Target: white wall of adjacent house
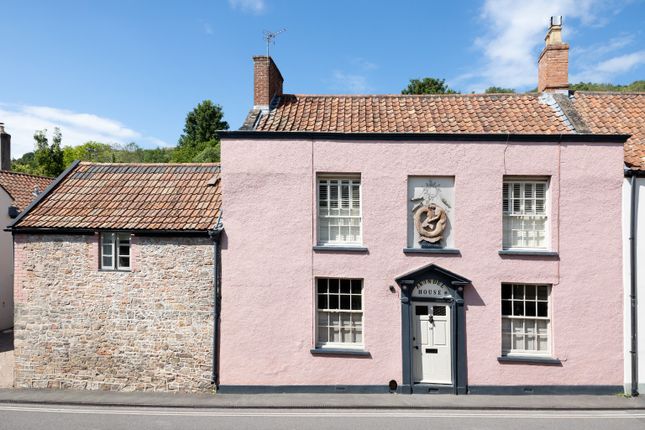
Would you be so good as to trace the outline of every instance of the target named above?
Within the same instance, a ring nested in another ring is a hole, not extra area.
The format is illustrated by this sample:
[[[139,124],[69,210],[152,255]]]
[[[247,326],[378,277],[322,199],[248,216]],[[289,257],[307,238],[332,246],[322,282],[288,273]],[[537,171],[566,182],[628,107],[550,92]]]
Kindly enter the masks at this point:
[[[3,230],[13,221],[8,214],[8,209],[12,204],[12,199],[4,189],[0,186],[0,330],[4,330],[13,326],[13,245],[12,234]]]
[[[638,374],[639,384],[638,389],[640,393],[645,393],[645,178],[635,178],[636,195],[635,204],[637,208],[636,217],[636,232],[635,237],[637,245],[636,250],[637,307],[638,359]],[[626,178],[623,187],[623,230],[624,292],[624,342],[625,358],[624,383],[626,393],[631,392],[631,312],[630,295],[631,279],[630,256],[630,243],[631,195],[631,178]]]

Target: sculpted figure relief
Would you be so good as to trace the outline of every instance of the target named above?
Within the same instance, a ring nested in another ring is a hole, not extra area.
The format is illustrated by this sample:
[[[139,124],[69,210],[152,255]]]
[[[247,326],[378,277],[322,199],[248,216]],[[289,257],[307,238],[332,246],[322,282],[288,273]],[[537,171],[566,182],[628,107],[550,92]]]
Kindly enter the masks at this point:
[[[429,203],[431,204],[419,206],[414,213],[414,219],[415,227],[422,240],[432,243],[436,243],[441,241],[446,226],[447,216],[445,210],[434,203]]]

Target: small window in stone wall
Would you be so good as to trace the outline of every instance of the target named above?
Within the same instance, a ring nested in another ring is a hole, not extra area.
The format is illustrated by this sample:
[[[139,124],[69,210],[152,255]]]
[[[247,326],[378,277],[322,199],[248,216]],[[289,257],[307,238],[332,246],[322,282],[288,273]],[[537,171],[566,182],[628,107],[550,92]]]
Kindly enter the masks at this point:
[[[408,230],[407,247],[412,248],[454,248],[454,219],[455,215],[454,192],[454,177],[424,176],[409,176],[408,181]]]
[[[131,242],[130,239],[131,235],[128,233],[117,233],[112,232],[108,233],[101,233],[100,262],[100,268],[104,270],[118,270],[127,271],[131,270],[130,251]]]

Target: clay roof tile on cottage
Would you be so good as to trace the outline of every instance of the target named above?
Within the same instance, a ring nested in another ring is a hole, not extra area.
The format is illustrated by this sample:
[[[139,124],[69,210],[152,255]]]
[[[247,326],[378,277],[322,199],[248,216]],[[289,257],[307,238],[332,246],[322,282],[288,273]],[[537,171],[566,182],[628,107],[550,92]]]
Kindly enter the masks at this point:
[[[480,94],[464,95],[458,94],[426,95],[300,95],[288,94],[280,96],[274,108],[267,113],[253,112],[257,116],[254,127],[245,129],[265,132],[356,133],[421,133],[490,134],[502,133],[519,134],[572,134],[581,133],[631,135],[625,146],[625,163],[629,168],[645,170],[645,93],[597,93],[576,91],[571,95],[543,93],[515,94]],[[248,118],[246,124],[253,122]]]
[[[215,163],[191,164],[102,164],[81,162],[64,176],[59,183],[14,225],[14,229],[29,228],[102,229],[203,231],[216,229],[221,210],[220,165]]]
[[[576,91],[572,97],[573,104],[593,133],[624,133],[632,135],[625,144],[625,162],[628,167],[640,170],[645,170],[645,93],[619,93],[597,92],[582,92]]]
[[[255,127],[255,131],[283,131],[355,133],[519,133],[521,128],[532,134],[545,133],[549,134],[574,133],[572,127],[554,112],[554,107],[540,94],[479,94],[472,95],[282,95],[274,109],[262,116]]]
[[[17,207],[19,211],[23,210],[36,198],[35,191],[39,193],[43,192],[53,180],[53,178],[45,177],[10,171],[0,170],[0,186],[10,195],[13,200],[13,204]]]

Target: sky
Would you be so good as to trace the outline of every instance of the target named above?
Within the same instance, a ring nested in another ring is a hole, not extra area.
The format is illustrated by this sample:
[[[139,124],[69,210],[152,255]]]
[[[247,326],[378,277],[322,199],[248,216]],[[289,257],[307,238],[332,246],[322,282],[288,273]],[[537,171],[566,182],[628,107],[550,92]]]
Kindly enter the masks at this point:
[[[143,147],[174,146],[181,135],[186,114],[205,98],[221,105],[232,130],[240,127],[253,102],[253,56],[267,53],[263,32],[286,29],[269,49],[282,74],[286,94],[398,94],[411,79],[429,76],[446,79],[449,86],[462,92],[480,92],[492,85],[527,91],[537,86],[537,62],[551,15],[564,15],[563,39],[570,44],[570,82],[589,81],[623,84],[645,78],[645,0],[466,0],[458,1],[304,0],[199,0],[191,1],[93,0],[0,0],[0,120],[12,137],[12,153],[15,158],[33,149],[34,130],[61,128],[64,145],[78,145],[90,140],[108,143],[136,143]]]

